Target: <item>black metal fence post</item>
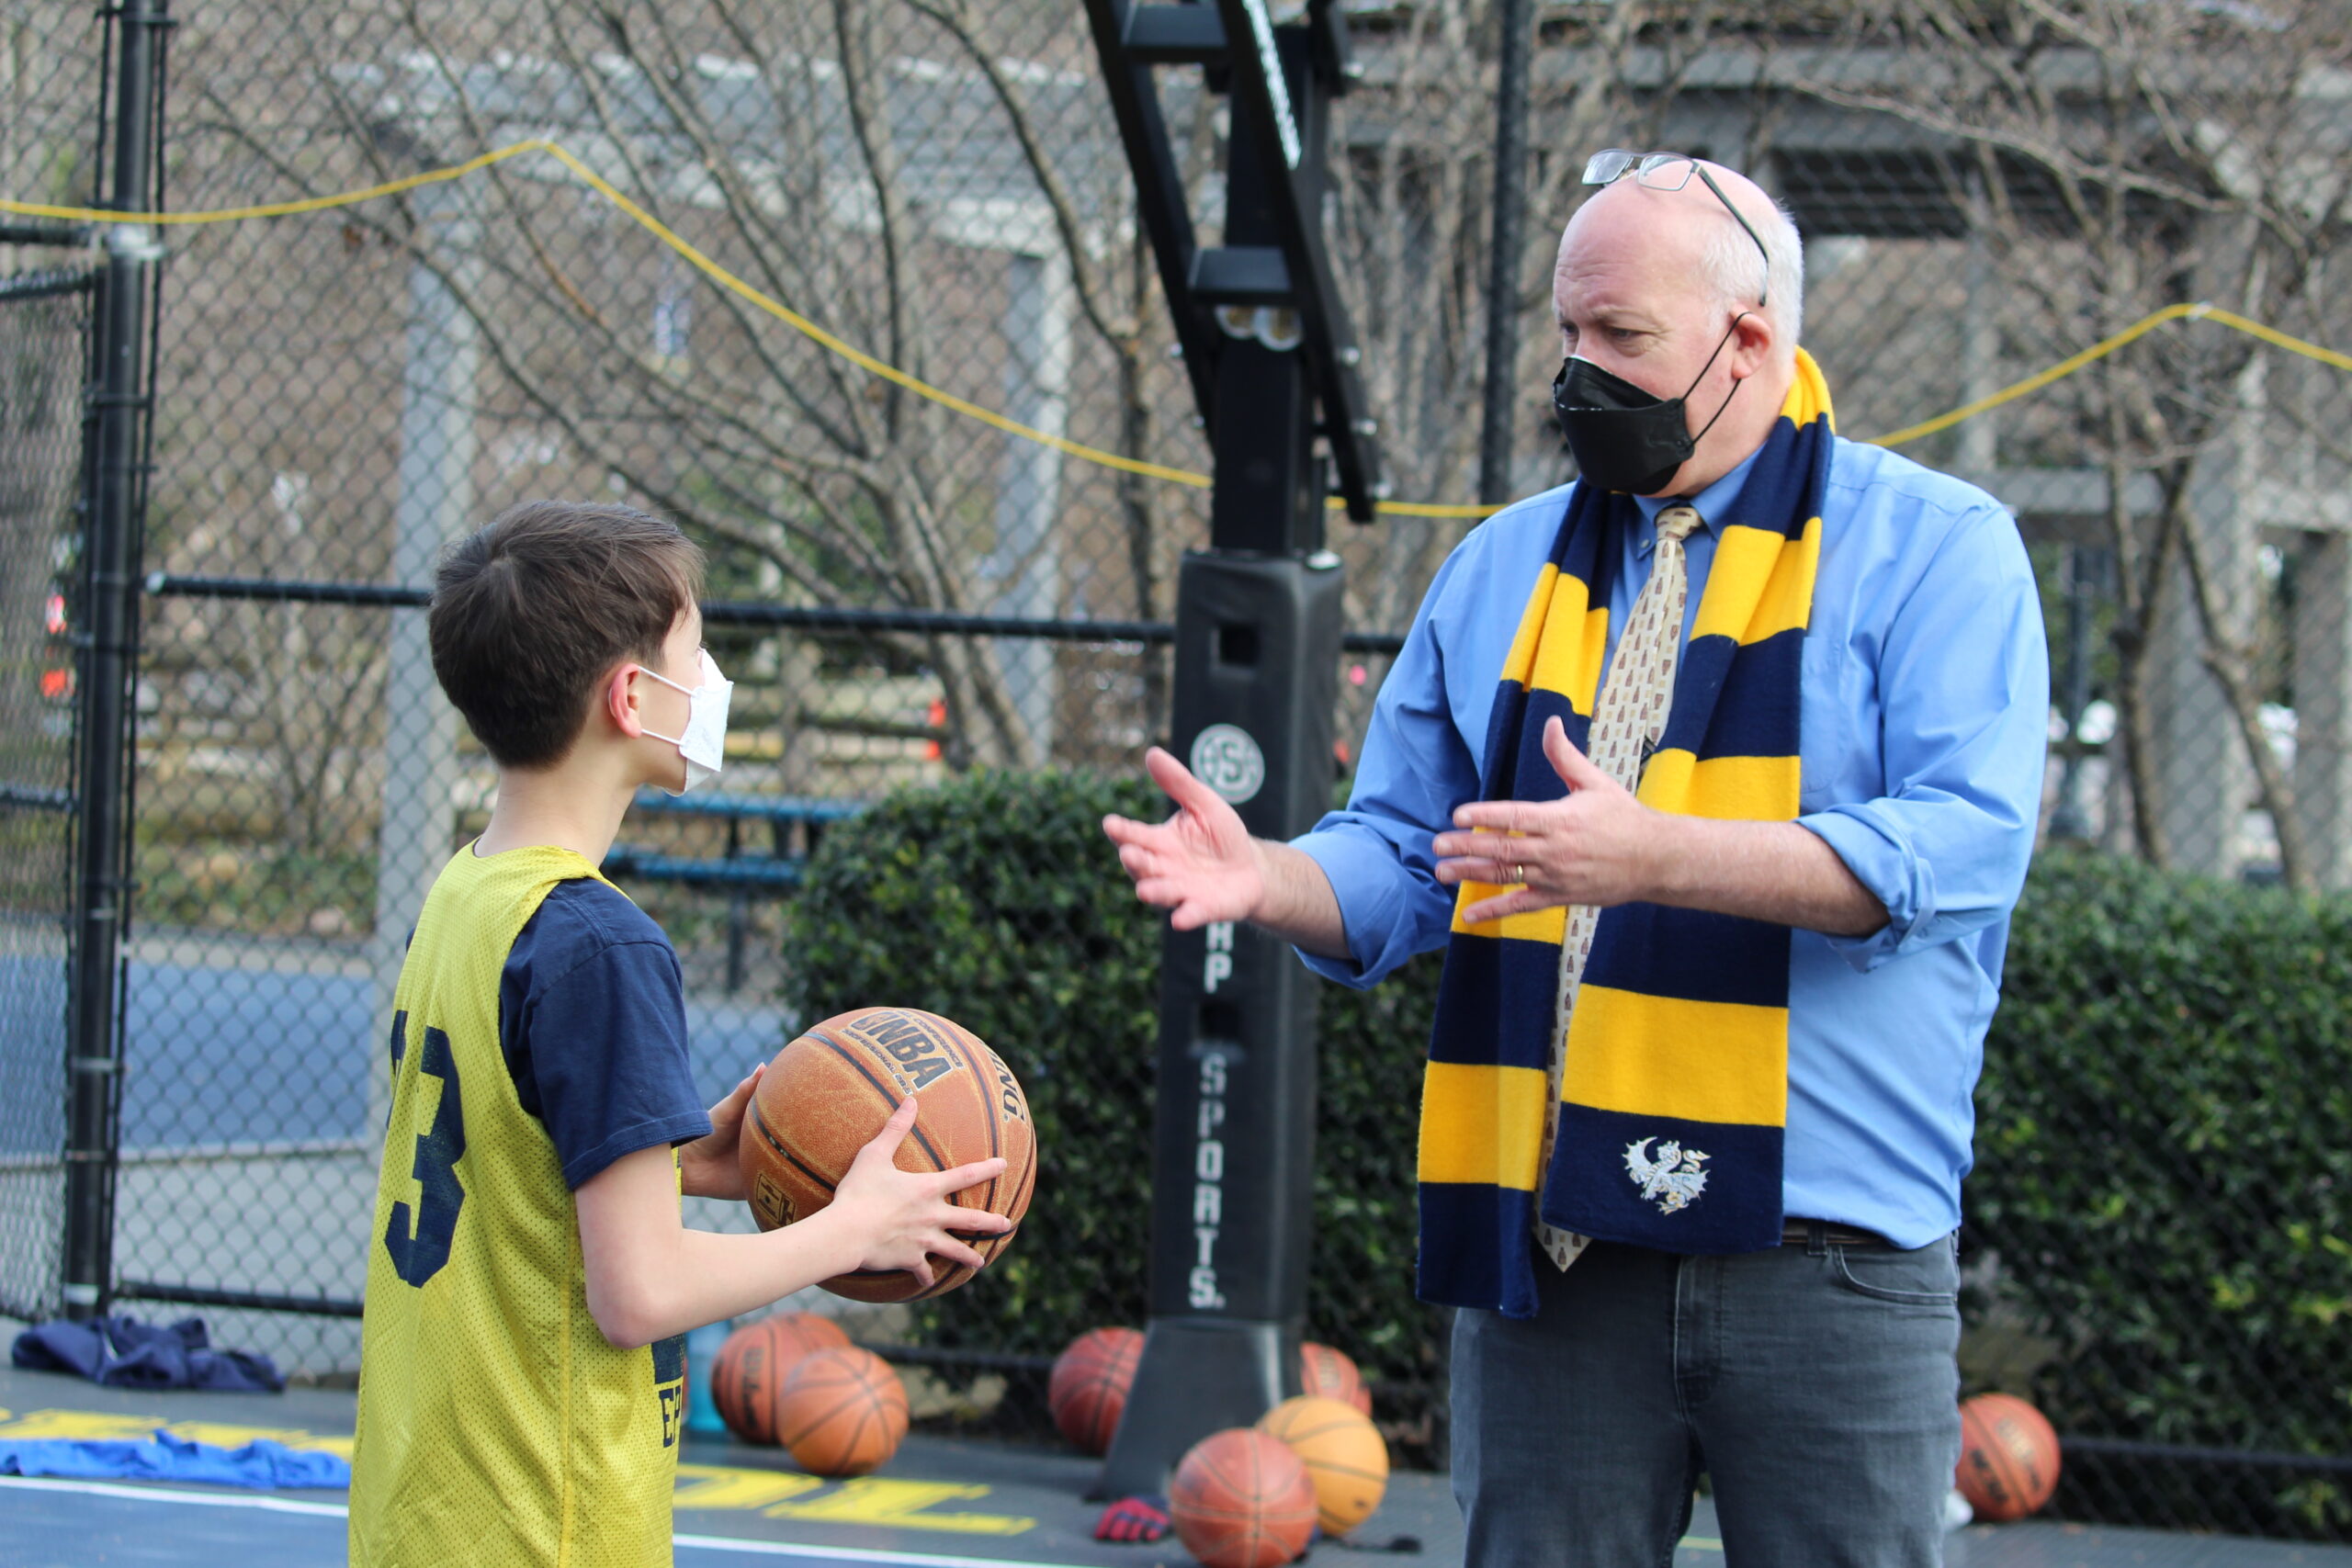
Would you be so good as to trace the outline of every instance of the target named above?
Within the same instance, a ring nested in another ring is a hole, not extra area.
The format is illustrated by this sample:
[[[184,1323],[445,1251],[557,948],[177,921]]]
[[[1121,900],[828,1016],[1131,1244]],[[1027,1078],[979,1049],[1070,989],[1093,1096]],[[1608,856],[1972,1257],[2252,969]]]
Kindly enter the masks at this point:
[[[1513,405],[1517,344],[1517,269],[1523,243],[1526,197],[1524,175],[1530,61],[1533,41],[1530,0],[1498,0],[1498,97],[1487,292],[1487,315],[1478,491],[1480,502],[1498,505],[1510,498],[1514,448]]]
[[[110,1292],[114,1189],[118,1153],[120,1057],[118,1008],[121,940],[130,880],[128,806],[141,540],[145,496],[144,434],[150,411],[148,296],[162,248],[147,226],[123,223],[109,230],[96,309],[85,430],[83,639],[78,674],[78,818],[67,1079],[69,1101],[62,1292],[67,1314],[80,1318],[102,1313]],[[164,31],[169,0],[123,0],[111,15],[118,25],[110,207],[129,213],[146,210],[152,197]]]

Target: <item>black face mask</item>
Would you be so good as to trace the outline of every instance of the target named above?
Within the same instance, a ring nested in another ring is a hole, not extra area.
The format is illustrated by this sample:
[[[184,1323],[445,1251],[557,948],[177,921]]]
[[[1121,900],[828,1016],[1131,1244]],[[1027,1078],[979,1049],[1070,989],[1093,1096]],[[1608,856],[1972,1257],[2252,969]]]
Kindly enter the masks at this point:
[[[1552,387],[1555,414],[1584,479],[1606,491],[1648,495],[1662,491],[1679,467],[1691,457],[1697,442],[1717,422],[1742,383],[1737,382],[1697,437],[1689,433],[1684,409],[1688,392],[1702,381],[1739,322],[1737,317],[1683,396],[1665,400],[1585,359],[1566,358]]]

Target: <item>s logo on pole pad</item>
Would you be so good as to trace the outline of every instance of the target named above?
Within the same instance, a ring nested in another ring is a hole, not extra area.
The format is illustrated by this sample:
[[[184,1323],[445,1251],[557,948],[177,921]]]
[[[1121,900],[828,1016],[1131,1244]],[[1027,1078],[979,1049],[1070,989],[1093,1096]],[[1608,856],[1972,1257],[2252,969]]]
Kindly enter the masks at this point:
[[[1192,773],[1229,804],[1238,806],[1255,797],[1266,782],[1266,761],[1261,748],[1247,731],[1228,722],[1209,725],[1199,733],[1191,748],[1189,762]]]

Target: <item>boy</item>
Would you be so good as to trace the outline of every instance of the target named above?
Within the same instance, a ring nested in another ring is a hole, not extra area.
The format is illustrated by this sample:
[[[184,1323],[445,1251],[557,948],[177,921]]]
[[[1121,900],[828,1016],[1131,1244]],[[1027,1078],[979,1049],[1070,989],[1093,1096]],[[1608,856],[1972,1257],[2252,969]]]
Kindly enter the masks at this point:
[[[498,766],[499,792],[487,830],[454,856],[434,885],[410,942],[391,1020],[392,1098],[372,1235],[349,1535],[351,1562],[360,1566],[668,1563],[686,1331],[855,1269],[929,1270],[926,1255],[978,1265],[979,1256],[954,1235],[1008,1230],[1002,1218],[952,1206],[948,1195],[998,1174],[1001,1159],[921,1176],[895,1169],[890,1157],[914,1122],[914,1100],[902,1104],[819,1214],[768,1235],[714,1235],[683,1228],[679,1194],[742,1200],[736,1139],[757,1071],[706,1113],[692,1089],[678,962],[662,931],[595,871],[639,786],[683,791],[718,773],[729,687],[700,644],[700,552],[674,525],[622,506],[538,502],[513,507],[445,557],[429,613],[435,676]]]

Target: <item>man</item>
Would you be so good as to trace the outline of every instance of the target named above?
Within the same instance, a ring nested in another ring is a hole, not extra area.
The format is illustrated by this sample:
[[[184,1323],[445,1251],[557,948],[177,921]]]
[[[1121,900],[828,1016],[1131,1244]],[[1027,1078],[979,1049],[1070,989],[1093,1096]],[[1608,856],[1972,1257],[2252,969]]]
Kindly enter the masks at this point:
[[[1583,478],[1504,510],[1466,536],[1435,578],[1375,706],[1351,803],[1291,845],[1252,840],[1231,810],[1163,751],[1148,765],[1181,809],[1165,824],[1105,821],[1143,900],[1172,909],[1178,928],[1248,919],[1289,939],[1319,974],[1366,987],[1418,952],[1447,948],[1420,1130],[1421,1294],[1455,1306],[1453,1461],[1473,1568],[1668,1563],[1704,1471],[1732,1562],[1789,1565],[1934,1563],[1957,1449],[1955,1231],[1981,1049],[2037,818],[2049,699],[2036,588],[2013,522],[1989,495],[1882,450],[1835,438],[1820,372],[1798,348],[1803,260],[1795,228],[1750,181],[1686,157],[1596,156],[1559,251],[1554,294],[1566,359],[1554,400]]]

